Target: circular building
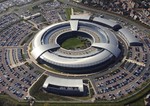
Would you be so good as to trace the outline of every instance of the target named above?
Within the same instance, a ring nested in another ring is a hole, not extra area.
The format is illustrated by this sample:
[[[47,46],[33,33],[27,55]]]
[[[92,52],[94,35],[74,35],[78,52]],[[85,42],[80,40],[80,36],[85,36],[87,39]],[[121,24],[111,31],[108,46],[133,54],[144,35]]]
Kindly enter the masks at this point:
[[[51,25],[43,29],[38,33],[37,33],[32,42],[32,48],[31,55],[40,63],[45,64],[63,72],[70,73],[90,73],[95,71],[98,69],[99,71],[110,64],[114,62],[119,56],[121,51],[119,48],[119,43],[114,33],[107,28],[102,26],[98,23],[92,21],[73,19],[75,20],[66,21]]]

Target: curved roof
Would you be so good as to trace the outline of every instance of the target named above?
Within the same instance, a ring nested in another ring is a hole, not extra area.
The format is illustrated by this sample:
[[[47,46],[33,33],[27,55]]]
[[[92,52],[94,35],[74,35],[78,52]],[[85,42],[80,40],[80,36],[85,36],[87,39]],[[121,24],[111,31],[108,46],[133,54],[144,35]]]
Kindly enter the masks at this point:
[[[90,20],[91,15],[85,14],[83,15],[71,15],[71,19],[80,20],[78,19],[85,20]]]
[[[33,49],[31,53],[34,58],[36,59],[45,52],[52,49],[61,47],[57,44],[47,44],[45,45],[41,45]]]
[[[92,45],[93,47],[102,48],[109,51],[110,52],[116,57],[118,57],[121,51],[119,48],[111,44],[105,43],[93,43]]]
[[[68,21],[64,21],[66,22],[57,23],[49,26],[43,29],[37,33],[33,40],[32,45],[33,43],[33,48],[36,47],[40,46],[41,45],[41,41],[44,33],[48,31],[49,29],[59,26],[63,24],[68,24]]]
[[[77,31],[78,29],[78,20],[70,20],[70,24],[72,32],[73,31]]]
[[[93,21],[95,21],[101,23],[102,23],[111,27],[113,27],[119,24],[115,22],[110,20],[99,17],[94,17]]]
[[[135,44],[141,44],[141,42],[138,42],[140,41],[136,38],[135,37],[128,29],[124,28],[123,28],[119,30],[122,34],[121,34],[126,40],[128,44],[128,45],[132,46],[133,42]]]
[[[84,91],[83,84],[83,80],[81,79],[70,79],[69,77],[69,79],[57,77],[51,76],[49,76],[46,80],[43,85],[43,88],[47,88],[49,84],[58,86],[63,87],[77,87],[81,93],[82,92]]]
[[[86,21],[70,20],[72,21],[61,22],[47,27],[40,31],[35,37],[33,41],[33,50],[31,53],[34,58],[37,59],[38,57],[51,64],[58,66],[73,68],[81,68],[88,67],[102,63],[108,60],[114,56],[117,57],[120,53],[120,49],[116,47],[118,47],[118,43],[117,39],[113,33],[102,26],[101,26],[98,24]],[[99,38],[101,39],[95,43],[95,40],[93,41],[95,44],[92,45],[91,48],[97,47],[95,52],[91,51],[89,52],[91,53],[84,52],[87,54],[82,54],[78,57],[79,56],[72,56],[75,55],[67,52],[65,55],[65,51],[64,51],[60,53],[59,50],[61,50],[61,47],[57,44],[56,39],[62,34],[67,32],[65,31],[77,31],[82,32],[82,31],[90,35],[91,35],[94,40],[96,35],[96,39]],[[50,50],[54,48],[59,48],[58,53],[56,49],[56,51],[49,52],[48,50]],[[53,44],[50,43],[52,43],[52,39],[54,41]],[[96,44],[96,43],[100,43],[101,41],[101,44]],[[66,30],[65,28],[67,27],[68,29]],[[45,38],[46,40],[48,42],[45,42]],[[49,39],[51,38],[51,40],[49,40],[47,39]],[[64,53],[64,55],[61,54]],[[47,44],[48,43],[49,43],[51,44]],[[98,49],[101,48],[103,49]],[[70,56],[65,56],[68,55]]]
[[[109,44],[110,44],[114,45],[118,47],[118,40],[115,39],[117,39],[115,35],[113,34],[115,33],[113,33],[107,29],[105,29],[105,32],[109,38]]]
[[[104,51],[96,55],[84,58],[71,58],[63,57],[56,55],[52,53],[46,52],[40,56],[40,58],[46,61],[55,65],[61,66],[64,67],[76,68],[87,67],[92,66],[97,64],[102,63],[107,60],[111,58],[112,56],[112,55],[109,51],[105,50]]]

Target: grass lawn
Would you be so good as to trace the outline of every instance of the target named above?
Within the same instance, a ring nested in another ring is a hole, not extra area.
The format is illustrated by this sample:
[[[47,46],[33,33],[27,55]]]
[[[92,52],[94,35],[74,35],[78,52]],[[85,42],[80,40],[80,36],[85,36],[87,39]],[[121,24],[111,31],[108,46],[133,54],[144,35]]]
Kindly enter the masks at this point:
[[[83,9],[77,8],[72,8],[74,9],[74,13],[75,12],[83,13],[85,11]]]
[[[31,95],[37,99],[39,97],[34,96],[37,95],[39,92],[38,91],[42,86],[47,77],[46,75],[43,75],[33,86],[30,90],[29,93],[30,91],[30,95]]]
[[[71,38],[64,41],[61,46],[66,49],[76,48],[80,48],[85,45],[84,42],[82,42],[79,38],[73,37],[75,38]]]
[[[144,102],[144,98],[142,98],[136,101],[137,102],[130,103],[130,106],[145,106]]]
[[[0,98],[0,106],[28,106],[30,105],[26,102],[19,102],[12,98],[8,95],[2,95],[1,93]]]
[[[71,8],[67,8],[65,9],[66,15],[67,20],[70,20],[71,12]]]

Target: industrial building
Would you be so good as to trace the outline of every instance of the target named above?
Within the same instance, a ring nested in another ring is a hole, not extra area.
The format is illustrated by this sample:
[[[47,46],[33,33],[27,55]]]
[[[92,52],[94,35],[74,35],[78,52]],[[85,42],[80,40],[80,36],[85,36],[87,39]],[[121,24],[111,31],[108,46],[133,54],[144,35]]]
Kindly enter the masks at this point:
[[[60,95],[71,96],[86,96],[88,91],[87,86],[86,87],[83,83],[83,80],[81,79],[69,79],[57,77],[51,76],[49,76],[46,80],[43,85],[43,89],[48,92],[53,93]]]

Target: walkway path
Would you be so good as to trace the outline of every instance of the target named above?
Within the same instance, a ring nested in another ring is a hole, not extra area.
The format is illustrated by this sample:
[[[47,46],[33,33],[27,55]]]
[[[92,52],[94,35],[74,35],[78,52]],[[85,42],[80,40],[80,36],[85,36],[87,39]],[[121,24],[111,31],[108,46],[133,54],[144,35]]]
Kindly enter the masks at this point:
[[[129,62],[134,63],[140,66],[144,66],[145,68],[145,64],[144,63],[133,60],[129,59],[125,59]]]

